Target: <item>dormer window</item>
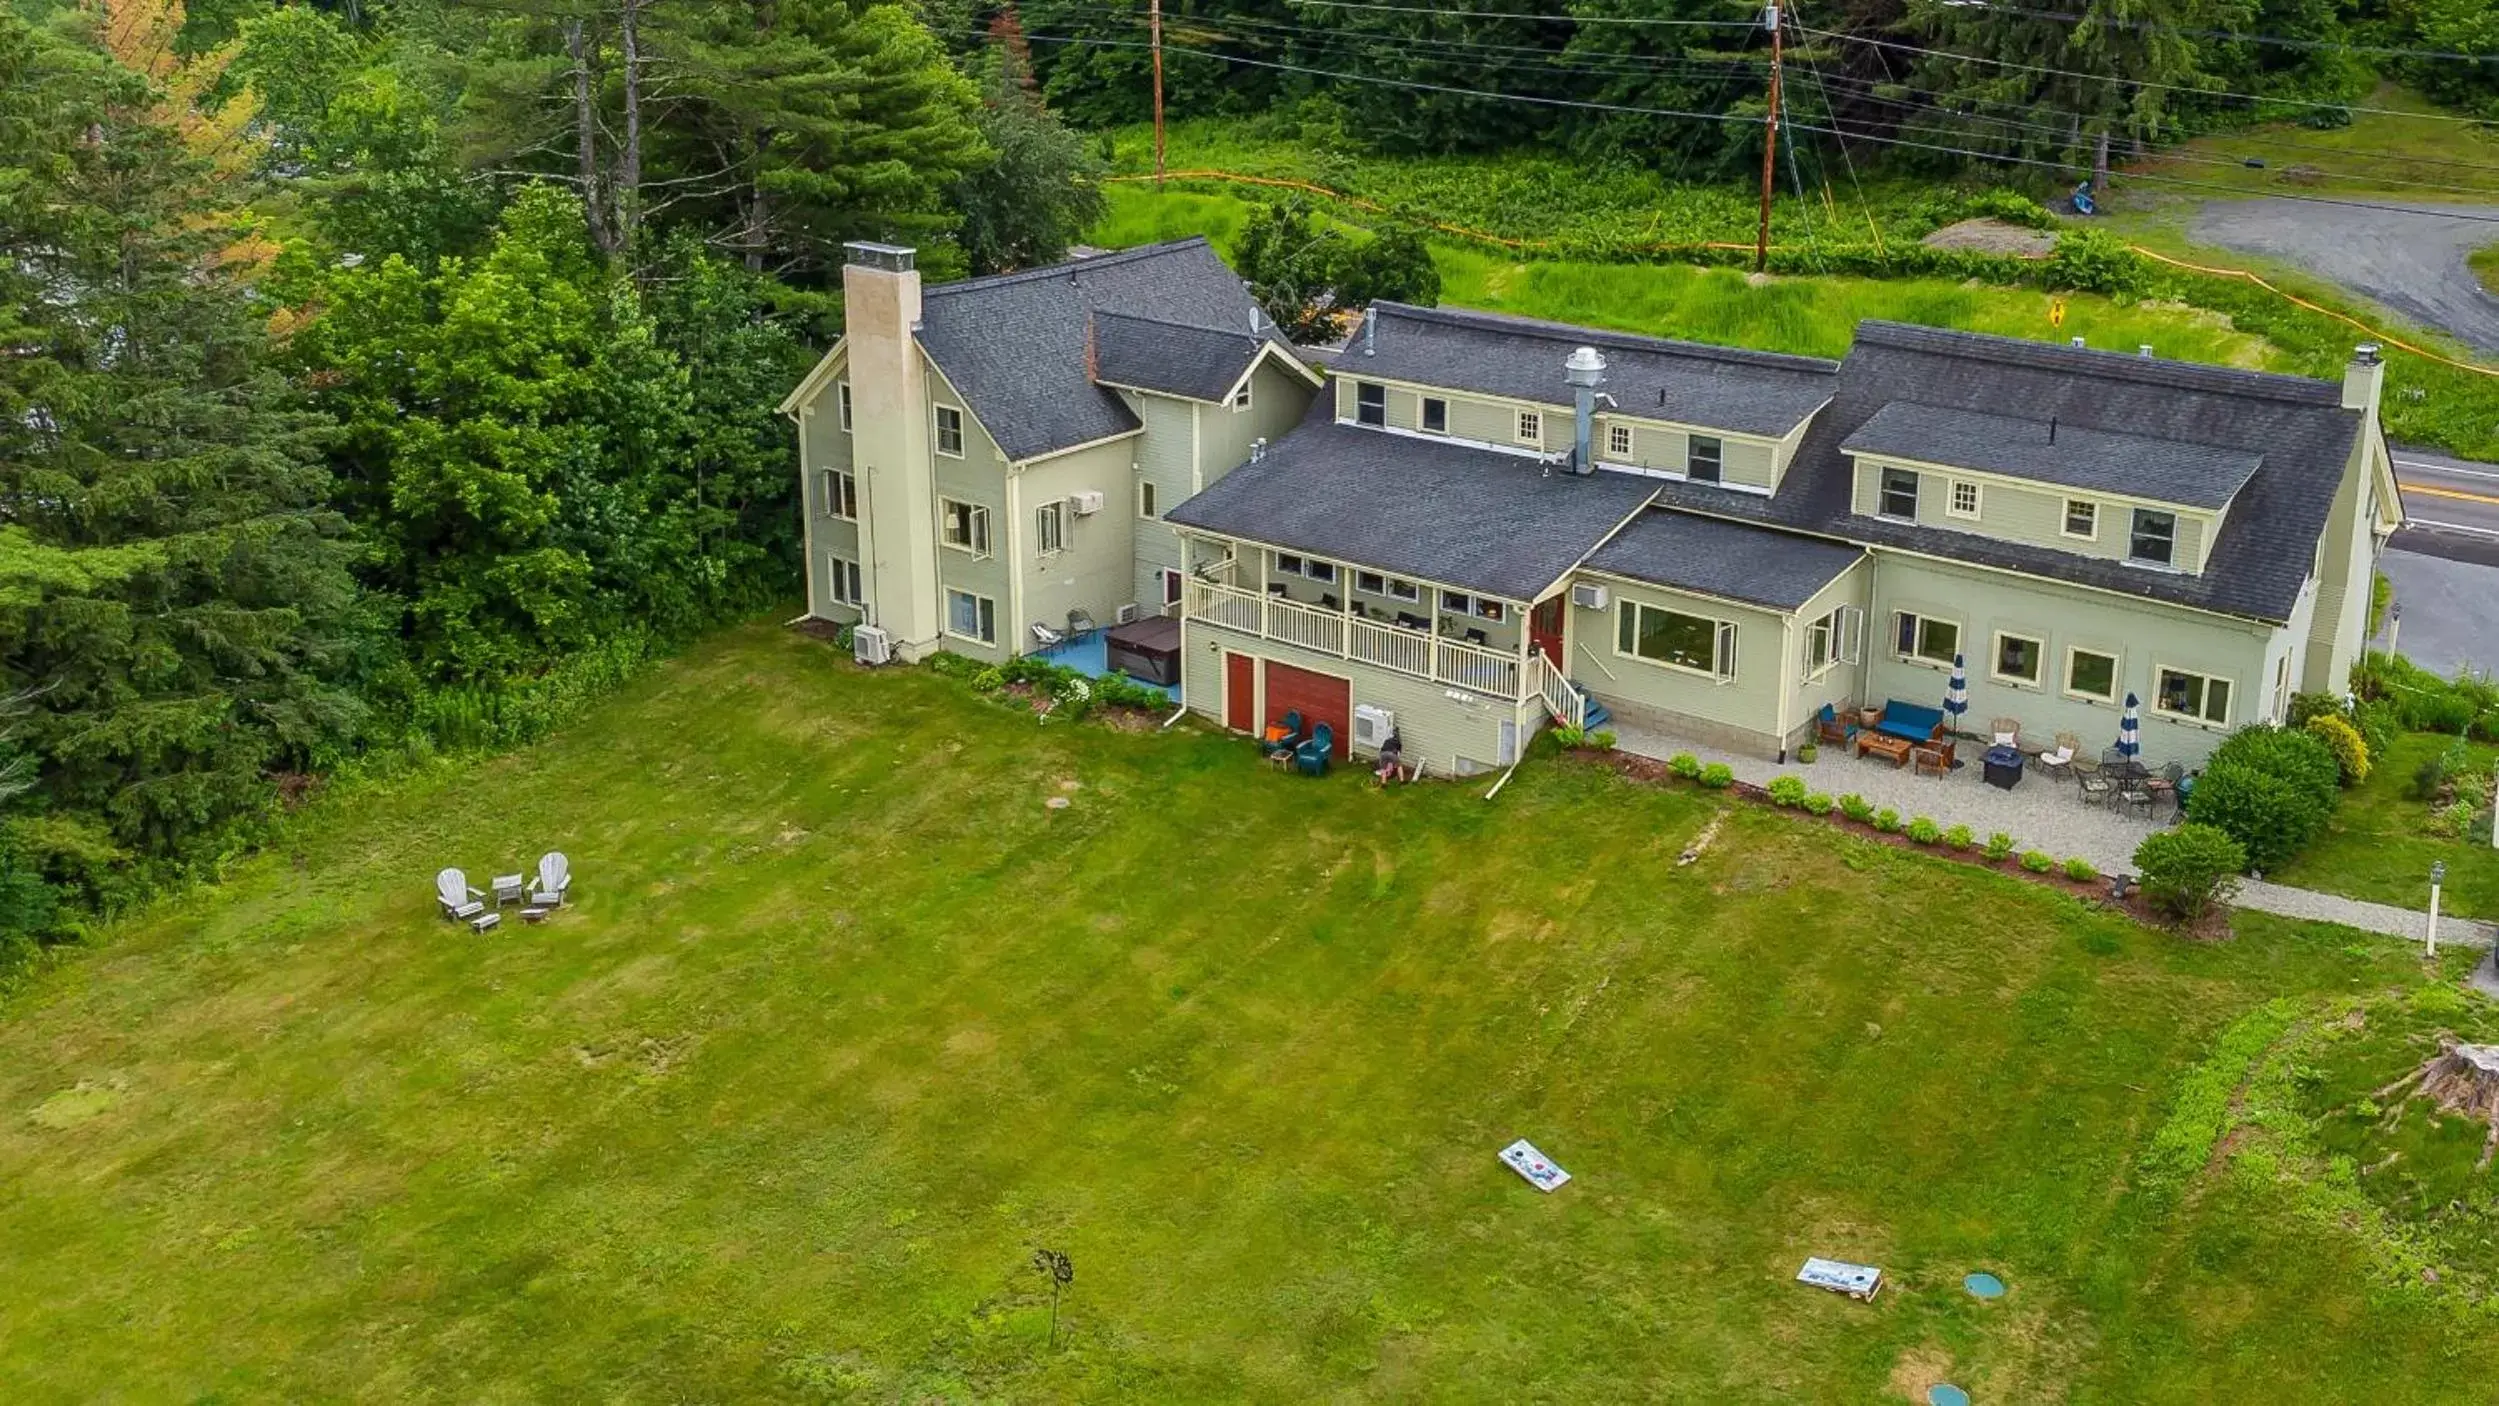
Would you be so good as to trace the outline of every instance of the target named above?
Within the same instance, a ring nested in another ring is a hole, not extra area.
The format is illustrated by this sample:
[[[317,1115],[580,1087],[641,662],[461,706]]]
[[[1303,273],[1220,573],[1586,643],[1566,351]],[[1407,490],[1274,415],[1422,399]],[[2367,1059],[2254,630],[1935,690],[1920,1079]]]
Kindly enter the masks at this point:
[[[2067,499],[2064,510],[2063,531],[2066,536],[2083,540],[2097,540],[2097,504],[2091,500]]]
[[[1356,419],[1359,424],[1370,426],[1385,426],[1385,388],[1380,383],[1358,382],[1356,386],[1357,413]]]
[[[1616,424],[1608,428],[1607,450],[1610,456],[1621,461],[1630,461],[1634,452],[1634,431],[1632,425]]]
[[[1881,472],[1878,513],[1883,516],[1913,521],[1917,518],[1919,497],[1919,475],[1913,471],[1895,467],[1884,467]]]
[[[1444,398],[1426,397],[1421,400],[1421,429],[1428,433],[1445,434],[1448,429],[1448,403]]]
[[[1981,516],[1981,487],[1977,482],[1966,480],[1955,480],[1951,483],[1947,511],[1950,516],[1967,519],[1975,519]]]
[[[1252,407],[1252,386],[1250,381],[1244,380],[1231,397],[1230,406],[1234,411],[1245,411]]]
[[[2134,510],[2129,546],[2129,559],[2136,562],[2164,566],[2174,565],[2176,525],[2175,515],[2169,512],[2138,508]]]
[[[1721,481],[1722,471],[1723,447],[1720,439],[1708,436],[1693,435],[1688,439],[1687,462],[1687,477],[1692,481],[1716,483]]]
[[[1523,410],[1518,412],[1516,419],[1516,437],[1520,443],[1542,446],[1542,413],[1532,410]]]

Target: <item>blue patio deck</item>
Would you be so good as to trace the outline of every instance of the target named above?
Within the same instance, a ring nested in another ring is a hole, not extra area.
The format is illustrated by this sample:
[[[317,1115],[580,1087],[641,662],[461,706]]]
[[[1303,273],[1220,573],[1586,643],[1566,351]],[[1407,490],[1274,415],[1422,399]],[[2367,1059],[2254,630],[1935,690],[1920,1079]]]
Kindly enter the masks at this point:
[[[1106,677],[1116,672],[1107,665],[1107,650],[1103,630],[1097,629],[1080,634],[1038,651],[1038,656],[1054,664],[1073,669],[1090,677]],[[1177,703],[1181,693],[1177,686],[1154,684],[1128,676],[1131,680],[1157,689]]]

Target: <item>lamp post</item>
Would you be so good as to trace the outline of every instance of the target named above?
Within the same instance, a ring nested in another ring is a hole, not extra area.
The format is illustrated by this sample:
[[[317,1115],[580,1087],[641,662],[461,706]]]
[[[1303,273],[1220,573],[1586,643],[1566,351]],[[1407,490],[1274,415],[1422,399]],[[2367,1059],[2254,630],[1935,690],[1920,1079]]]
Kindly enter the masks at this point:
[[[2441,888],[2446,869],[2443,861],[2433,862],[2431,870],[2431,892],[2426,941],[2426,956],[2434,960],[2436,953],[2436,943],[2441,897]]]

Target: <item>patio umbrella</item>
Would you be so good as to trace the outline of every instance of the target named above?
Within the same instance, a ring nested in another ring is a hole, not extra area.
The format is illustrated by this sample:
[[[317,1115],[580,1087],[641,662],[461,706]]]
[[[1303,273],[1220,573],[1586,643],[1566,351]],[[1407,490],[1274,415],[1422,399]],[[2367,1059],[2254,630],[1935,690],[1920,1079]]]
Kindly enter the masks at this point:
[[[1961,722],[1969,707],[1969,700],[1964,657],[1956,652],[1952,672],[1942,706],[1953,732],[1963,732]]]
[[[2139,698],[2130,691],[2127,696],[2121,717],[2116,745],[2118,751],[2125,759],[2132,760],[2140,753],[2141,748],[2139,728]]]

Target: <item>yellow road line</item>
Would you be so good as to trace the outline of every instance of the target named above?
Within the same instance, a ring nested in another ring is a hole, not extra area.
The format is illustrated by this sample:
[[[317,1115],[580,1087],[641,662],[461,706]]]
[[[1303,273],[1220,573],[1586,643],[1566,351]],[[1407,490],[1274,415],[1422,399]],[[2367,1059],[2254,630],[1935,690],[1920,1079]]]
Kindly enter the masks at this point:
[[[2499,496],[2478,493],[2461,490],[2406,483],[2402,488],[2405,494],[2415,494],[2494,505],[2499,505]]]

